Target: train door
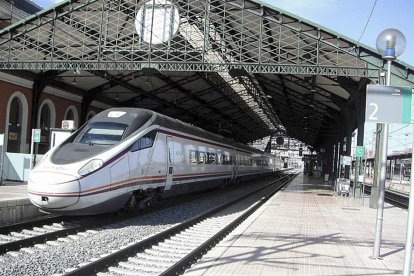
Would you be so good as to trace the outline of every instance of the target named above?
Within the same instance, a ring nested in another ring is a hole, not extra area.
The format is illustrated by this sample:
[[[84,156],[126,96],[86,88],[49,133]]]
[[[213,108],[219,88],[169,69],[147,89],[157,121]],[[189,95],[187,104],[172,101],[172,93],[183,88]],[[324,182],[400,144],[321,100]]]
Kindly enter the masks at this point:
[[[261,167],[261,173],[263,174],[265,170],[266,161],[266,157],[263,155],[262,154]]]
[[[129,178],[129,165],[128,158],[124,156],[120,159],[114,164],[110,167],[110,185],[111,189],[119,188],[120,184],[121,184],[126,182]],[[117,193],[119,193],[119,189]]]
[[[170,190],[173,182],[173,176],[174,168],[173,166],[174,162],[173,158],[174,158],[173,152],[174,153],[173,143],[173,139],[171,136],[167,136],[167,142],[166,140],[167,150],[167,162],[166,181],[165,190]]]
[[[234,182],[237,178],[238,174],[238,168],[237,153],[238,152],[234,151],[232,156],[231,158],[232,168],[233,166],[232,175],[232,179]]]

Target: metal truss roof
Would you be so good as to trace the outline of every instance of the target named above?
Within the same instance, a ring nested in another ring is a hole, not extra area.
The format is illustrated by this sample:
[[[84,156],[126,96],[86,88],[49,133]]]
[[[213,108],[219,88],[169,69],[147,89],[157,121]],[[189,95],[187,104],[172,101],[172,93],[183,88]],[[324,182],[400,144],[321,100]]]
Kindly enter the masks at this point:
[[[48,84],[84,95],[93,95],[113,105],[146,107],[183,120],[212,131],[228,135],[242,142],[252,141],[277,132],[286,133],[312,146],[316,146],[337,137],[344,112],[357,112],[356,91],[349,91],[368,81],[377,82],[384,63],[375,51],[313,24],[260,2],[244,0],[152,0],[148,1],[126,0],[68,0],[52,8],[37,13],[0,31],[0,70],[15,70],[14,74],[35,78],[39,71],[56,71],[56,79]],[[414,78],[413,68],[403,63],[393,63],[393,83],[400,85],[412,85]],[[145,11],[164,10],[164,18],[148,17]],[[169,20],[171,24],[160,33],[154,27]]]

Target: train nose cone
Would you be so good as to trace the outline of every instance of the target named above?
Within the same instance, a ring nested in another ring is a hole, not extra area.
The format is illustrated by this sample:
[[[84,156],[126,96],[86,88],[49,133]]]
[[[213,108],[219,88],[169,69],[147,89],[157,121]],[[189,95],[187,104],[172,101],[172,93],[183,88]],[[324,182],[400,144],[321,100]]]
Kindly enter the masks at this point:
[[[79,201],[80,185],[76,176],[59,173],[47,172],[38,172],[32,171],[29,176],[28,185],[28,192],[30,201],[35,205],[46,211],[49,209],[58,209],[67,207],[75,204]]]

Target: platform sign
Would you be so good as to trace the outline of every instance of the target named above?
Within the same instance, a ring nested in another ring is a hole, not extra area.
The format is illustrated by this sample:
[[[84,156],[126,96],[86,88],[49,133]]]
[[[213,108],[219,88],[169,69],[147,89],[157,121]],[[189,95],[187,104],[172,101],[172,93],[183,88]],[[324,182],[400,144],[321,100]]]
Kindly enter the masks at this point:
[[[317,155],[307,154],[303,154],[302,161],[305,161],[318,160],[318,156]]]
[[[39,129],[33,129],[33,142],[38,143],[40,142],[41,138],[41,130]]]
[[[363,158],[364,156],[365,151],[365,147],[363,146],[357,146],[356,149],[356,157],[359,158]]]
[[[412,87],[401,87],[377,85],[367,85],[366,98],[366,105],[365,120],[366,122],[385,123],[396,123],[411,124],[411,105],[413,89]]]
[[[351,156],[341,156],[340,159],[341,157],[340,161],[342,166],[343,165],[346,166],[346,165],[350,166],[352,162],[352,160]]]

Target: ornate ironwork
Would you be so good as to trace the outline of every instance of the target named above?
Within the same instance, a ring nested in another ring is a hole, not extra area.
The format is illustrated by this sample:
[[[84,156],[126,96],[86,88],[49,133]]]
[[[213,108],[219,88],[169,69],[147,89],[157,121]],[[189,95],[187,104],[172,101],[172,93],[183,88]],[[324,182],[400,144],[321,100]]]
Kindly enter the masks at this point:
[[[336,36],[256,2],[240,0],[178,0],[172,2],[178,9],[179,17],[171,16],[166,19],[179,21],[178,31],[172,38],[162,43],[154,44],[148,43],[144,36],[137,33],[136,24],[141,26],[140,30],[157,37],[156,27],[143,21],[145,16],[136,16],[146,2],[133,0],[82,0],[65,2],[50,10],[43,11],[0,31],[0,69],[47,70],[69,70],[76,68],[87,70],[140,70],[144,68],[155,68],[161,71],[178,71],[227,72],[233,68],[242,69],[249,73],[303,74],[335,75],[362,77],[378,77],[378,69],[368,67],[367,62],[359,57],[354,44],[345,41]],[[150,0],[159,6],[158,0]],[[172,5],[168,0],[165,5]]]

